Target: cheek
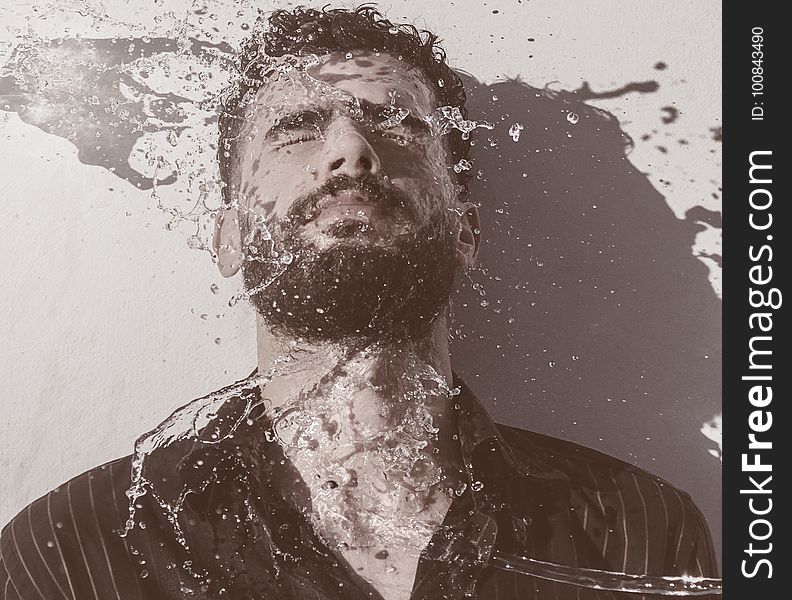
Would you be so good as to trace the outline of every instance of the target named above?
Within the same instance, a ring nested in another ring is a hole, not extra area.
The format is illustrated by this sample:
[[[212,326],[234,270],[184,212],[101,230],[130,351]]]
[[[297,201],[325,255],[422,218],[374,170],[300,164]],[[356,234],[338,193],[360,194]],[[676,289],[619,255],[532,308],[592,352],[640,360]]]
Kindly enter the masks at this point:
[[[443,146],[434,140],[427,142],[419,142],[409,143],[404,146],[400,146],[395,143],[383,143],[374,149],[380,158],[385,172],[393,177],[400,175],[441,180],[448,177],[448,172],[452,170],[448,163]]]
[[[248,198],[248,207],[257,213],[267,216],[282,216],[297,198],[316,189],[317,185],[317,171],[304,153],[287,147],[276,152],[269,152],[254,161],[242,176],[241,187],[242,191]]]
[[[434,142],[427,144],[417,144],[399,149],[398,156],[391,156],[387,163],[393,167],[386,170],[392,179],[402,181],[402,187],[409,188],[412,193],[416,192],[436,198],[451,198],[455,196],[455,181],[452,168],[448,163],[443,146]]]

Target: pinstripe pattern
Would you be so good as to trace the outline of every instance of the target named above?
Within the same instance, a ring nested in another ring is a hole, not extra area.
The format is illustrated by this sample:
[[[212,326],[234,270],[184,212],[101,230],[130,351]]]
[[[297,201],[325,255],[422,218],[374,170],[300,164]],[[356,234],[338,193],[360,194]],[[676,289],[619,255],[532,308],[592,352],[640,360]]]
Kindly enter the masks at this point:
[[[39,597],[46,599],[44,595],[30,572],[25,562],[22,560],[22,565],[26,575],[30,583],[37,593]],[[15,523],[11,523],[11,536],[14,547],[18,556],[22,556],[17,542],[15,533],[14,529]]]
[[[111,583],[117,600],[121,600],[121,598],[117,585],[113,571],[113,567],[111,562],[109,556],[103,533],[102,533],[96,508],[92,482],[93,478],[89,476],[88,481],[88,487],[91,509],[96,527],[97,534],[102,547],[103,554],[106,562]]]
[[[86,554],[86,550],[80,534],[80,527],[78,527],[72,502],[71,487],[73,482],[69,481],[66,486],[67,490],[67,502],[72,523],[74,531],[74,539],[76,540],[83,562],[89,583],[95,600],[99,600],[98,594],[92,571],[92,566],[88,561]],[[93,517],[97,518],[96,513],[93,511]],[[91,475],[89,474],[86,479],[90,480]]]
[[[24,511],[27,515],[28,527],[28,531],[35,548],[36,548],[39,559],[44,565],[47,572],[55,585],[60,592],[64,599],[69,600],[69,597],[61,586],[51,569],[43,554],[36,538],[33,526],[30,507],[29,507]],[[19,552],[18,547],[15,540],[16,551]],[[12,535],[13,533],[13,524],[12,526]]]
[[[130,457],[121,459],[85,473],[30,505],[5,527],[0,538],[0,600],[213,600],[220,598],[231,600],[371,600],[373,596],[341,567],[303,519],[278,496],[271,494],[268,479],[249,479],[254,463],[243,457],[263,456],[278,465],[277,444],[259,445],[261,422],[237,433],[227,449],[197,443],[151,456],[151,475],[166,479],[177,492],[185,486],[202,491],[191,495],[178,520],[191,550],[190,554],[174,539],[173,527],[151,493],[140,498],[137,518],[146,528],[138,526],[125,538],[119,536],[127,515],[126,491],[130,484]],[[465,462],[474,465],[469,477],[485,482],[483,490],[470,490],[455,500],[443,526],[457,537],[435,536],[418,568],[412,600],[462,599],[466,591],[483,600],[637,600],[635,595],[605,592],[548,582],[493,568],[473,558],[476,552],[493,550],[582,567],[661,575],[716,575],[716,562],[705,521],[688,496],[669,484],[641,470],[590,449],[545,436],[505,426],[495,426],[463,383],[455,382],[462,387],[459,435]],[[475,533],[494,527],[491,542],[465,543]],[[448,561],[431,559],[433,549],[455,559]],[[197,457],[208,470],[196,472]],[[255,517],[250,523],[242,517],[252,511]],[[158,491],[167,500],[167,486]]]
[[[52,518],[52,511],[51,502],[53,495],[52,493],[46,496],[47,520],[48,518],[49,530],[52,535],[53,543],[57,549],[60,564],[67,580],[72,599],[76,600],[77,597],[73,586],[69,570],[66,564],[60,542],[59,542],[55,524]],[[33,507],[31,506],[29,510]]]

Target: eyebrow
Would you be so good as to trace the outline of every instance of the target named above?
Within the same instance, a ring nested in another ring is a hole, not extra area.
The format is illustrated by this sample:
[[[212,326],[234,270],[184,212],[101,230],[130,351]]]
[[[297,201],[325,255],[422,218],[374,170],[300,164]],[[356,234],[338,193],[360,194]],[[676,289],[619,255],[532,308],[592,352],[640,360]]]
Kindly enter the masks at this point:
[[[359,104],[363,113],[371,117],[381,117],[389,112],[394,106],[390,104],[384,104],[374,103],[365,99],[359,99]],[[422,119],[415,116],[408,108],[408,115],[401,120],[402,123],[412,130],[418,132],[429,132],[431,127]]]

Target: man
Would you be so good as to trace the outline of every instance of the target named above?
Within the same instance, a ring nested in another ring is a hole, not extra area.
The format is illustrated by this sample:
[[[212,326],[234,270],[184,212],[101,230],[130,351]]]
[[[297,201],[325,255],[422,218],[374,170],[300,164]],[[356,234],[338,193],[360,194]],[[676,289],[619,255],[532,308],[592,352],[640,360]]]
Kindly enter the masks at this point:
[[[257,310],[258,370],[252,377],[186,405],[154,431],[139,438],[134,456],[114,461],[75,478],[28,507],[2,530],[2,598],[132,598],[436,599],[620,598],[620,592],[592,589],[590,570],[562,583],[498,567],[523,556],[568,567],[651,576],[712,576],[716,569],[707,526],[688,496],[652,475],[594,451],[534,433],[494,424],[472,393],[452,372],[448,346],[448,303],[457,273],[474,264],[479,245],[478,213],[466,190],[463,169],[452,168],[468,156],[467,135],[477,124],[465,119],[463,88],[431,36],[387,21],[373,8],[275,11],[265,34],[253,37],[241,55],[239,85],[221,116],[219,156],[226,203],[218,215],[214,243],[222,275],[243,274],[248,296]]]

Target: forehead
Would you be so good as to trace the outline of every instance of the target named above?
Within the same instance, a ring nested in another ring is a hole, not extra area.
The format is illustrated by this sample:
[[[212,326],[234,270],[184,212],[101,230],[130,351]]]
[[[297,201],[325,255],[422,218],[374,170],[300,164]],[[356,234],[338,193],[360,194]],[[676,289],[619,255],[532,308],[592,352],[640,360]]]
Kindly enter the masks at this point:
[[[376,54],[369,51],[352,51],[348,52],[336,52],[322,56],[319,64],[311,66],[303,73],[281,75],[263,87],[257,94],[257,104],[270,108],[270,112],[280,113],[300,104],[342,102],[353,97],[359,100],[363,99],[376,104],[389,104],[393,102],[401,108],[405,108],[418,116],[428,115],[436,106],[433,91],[426,82],[421,72],[404,61],[385,53]]]

